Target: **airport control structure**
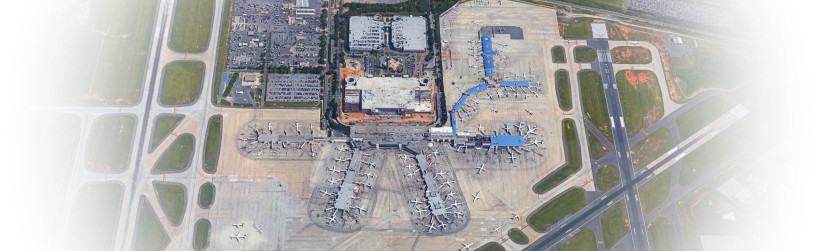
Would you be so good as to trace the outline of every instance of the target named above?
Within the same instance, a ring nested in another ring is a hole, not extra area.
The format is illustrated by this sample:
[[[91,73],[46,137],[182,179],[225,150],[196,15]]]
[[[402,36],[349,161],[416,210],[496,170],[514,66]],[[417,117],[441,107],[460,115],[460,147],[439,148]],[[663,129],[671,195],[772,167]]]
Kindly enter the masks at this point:
[[[494,77],[492,35],[479,35],[482,46],[484,78],[481,83],[463,92],[449,113],[450,125],[439,127],[416,125],[365,123],[351,126],[349,137],[322,137],[314,135],[314,125],[301,125],[297,122],[288,128],[273,128],[270,122],[260,121],[250,121],[237,135],[237,146],[242,154],[249,158],[313,158],[323,145],[335,145],[336,156],[323,163],[322,172],[309,200],[308,214],[315,225],[326,230],[341,232],[353,232],[361,230],[370,217],[379,191],[374,187],[382,173],[379,163],[386,163],[384,154],[373,154],[377,151],[395,151],[401,165],[402,194],[406,202],[405,207],[413,216],[411,220],[419,232],[431,235],[443,235],[455,233],[465,228],[470,218],[465,196],[460,189],[454,170],[449,166],[447,157],[438,146],[450,145],[457,154],[466,153],[466,148],[484,149],[494,153],[507,151],[511,163],[516,161],[515,154],[523,154],[520,150],[532,152],[528,147],[538,148],[539,140],[526,137],[534,134],[535,129],[521,122],[514,124],[519,130],[514,130],[505,124],[506,135],[489,135],[480,130],[476,132],[458,127],[457,118],[471,106],[467,103],[470,97],[491,89],[518,88],[525,91],[530,87],[529,81],[498,81]],[[350,83],[344,103],[347,108],[374,114],[400,115],[409,112],[430,112],[432,108],[428,88],[421,80],[413,78],[361,78],[357,79],[345,79]],[[367,95],[380,96],[382,91],[392,95],[387,99],[366,100]],[[396,97],[408,99],[409,103],[397,102]],[[480,198],[477,193],[472,200]]]

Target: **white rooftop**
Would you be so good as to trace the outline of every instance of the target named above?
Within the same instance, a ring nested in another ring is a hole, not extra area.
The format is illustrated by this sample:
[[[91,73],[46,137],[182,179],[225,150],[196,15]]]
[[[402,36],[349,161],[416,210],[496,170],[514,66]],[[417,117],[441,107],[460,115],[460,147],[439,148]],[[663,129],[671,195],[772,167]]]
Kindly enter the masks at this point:
[[[347,85],[347,90],[362,90],[362,109],[381,109],[398,108],[411,109],[416,112],[432,112],[432,101],[417,98],[418,94],[427,91],[429,96],[430,87],[421,85],[420,79],[414,78],[376,77],[366,78],[358,78],[355,85]]]
[[[594,22],[590,23],[592,34],[593,39],[608,39],[608,34],[606,26],[606,23]]]

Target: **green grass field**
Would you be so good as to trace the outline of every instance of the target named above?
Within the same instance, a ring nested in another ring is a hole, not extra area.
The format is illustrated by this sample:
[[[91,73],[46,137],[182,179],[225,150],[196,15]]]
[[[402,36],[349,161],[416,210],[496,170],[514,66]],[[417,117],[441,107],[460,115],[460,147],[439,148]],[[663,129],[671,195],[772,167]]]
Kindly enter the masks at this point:
[[[566,63],[565,49],[561,46],[556,46],[551,49],[553,62],[556,63]]]
[[[685,82],[680,85],[684,95],[689,95],[701,88],[717,88],[728,89],[736,87],[741,83],[746,82],[752,74],[746,74],[752,66],[737,59],[745,57],[740,54],[732,54],[720,49],[703,47],[705,48],[692,48],[692,57],[694,60],[690,67],[675,67],[675,60],[672,60],[673,74]]]
[[[160,202],[166,214],[173,225],[179,225],[185,210],[186,201],[184,188],[180,185],[156,183],[154,187]]]
[[[580,168],[580,148],[576,128],[574,122],[570,119],[565,119],[562,124],[563,138],[566,153],[567,163],[536,184],[533,189],[536,193],[541,194],[558,185]]]
[[[174,50],[184,52],[201,52],[207,49],[214,12],[214,0],[180,0],[175,3],[173,23],[170,40],[170,47]]]
[[[638,191],[643,213],[647,216],[653,210],[659,206],[668,198],[671,182],[671,171],[665,170],[650,180],[639,187]]]
[[[582,71],[578,73],[580,85],[581,99],[585,118],[589,121],[606,137],[609,142],[612,142],[612,130],[602,80],[600,74],[595,71]]]
[[[678,246],[674,228],[672,222],[667,218],[662,216],[653,220],[649,225],[647,229],[647,233],[649,238],[650,250],[663,250],[667,251],[678,250]]]
[[[631,137],[639,133],[653,123],[658,121],[663,117],[664,111],[660,88],[656,75],[652,71],[638,70],[623,70],[616,73],[616,80],[624,117],[627,134]]]
[[[576,213],[585,206],[585,195],[583,190],[579,188],[572,188],[563,194],[546,203],[546,204],[530,215],[527,219],[528,224],[533,227],[533,229],[539,232],[544,232],[552,225],[556,223],[567,215]]]
[[[155,123],[153,129],[149,152],[153,152],[153,151],[163,140],[178,124],[185,116],[163,115],[159,116],[155,119]]]
[[[225,70],[227,66],[229,47],[230,30],[234,1],[236,0],[225,0],[223,7],[223,11],[221,20],[217,56],[217,60],[215,65],[213,85],[212,101],[214,104],[218,104],[220,77]]]
[[[626,207],[623,201],[619,201],[601,213],[601,225],[604,244],[606,249],[610,249],[629,232],[629,227]]]
[[[597,245],[595,236],[594,232],[590,229],[586,227],[581,227],[579,232],[566,241],[562,243],[556,245],[556,251],[597,251]]]
[[[115,172],[125,170],[128,165],[135,125],[135,117],[126,115],[117,115],[113,116],[105,116],[97,118],[90,136],[87,151],[87,168],[93,171],[104,172]]]
[[[508,235],[512,241],[513,240],[515,243],[522,244],[526,244],[529,242],[527,237],[522,231],[517,228],[514,228],[509,230]]]
[[[730,109],[729,104],[719,97],[710,97],[687,110],[679,115],[675,120],[680,137],[682,140],[691,136],[696,132],[704,127],[722,115]]]
[[[644,168],[653,161],[667,152],[674,147],[674,141],[671,130],[667,128],[659,128],[647,136],[630,147],[630,153],[632,156],[634,170],[639,170]]]
[[[679,180],[679,184],[683,186],[687,186],[699,178],[704,174],[708,173],[711,169],[719,166],[722,162],[731,157],[736,150],[737,144],[725,133],[716,136],[685,156],[681,161],[681,170]]]
[[[113,105],[128,105],[138,103],[145,76],[146,64],[149,54],[152,33],[157,11],[157,0],[135,1],[105,1],[99,0],[89,2],[90,10],[87,22],[87,29],[93,31],[90,35],[94,41],[99,43],[98,47],[93,48],[89,53],[95,60],[83,65],[81,70],[90,75],[88,93],[81,94],[82,103]]]
[[[562,110],[567,111],[571,109],[572,107],[571,91],[569,83],[568,74],[567,70],[559,70],[555,72],[556,89],[559,106]]]
[[[151,251],[162,250],[170,241],[158,218],[145,198],[140,199],[139,217],[136,228],[136,235],[134,241],[134,250],[139,251]]]
[[[221,127],[222,115],[213,115],[209,120],[208,129],[206,137],[205,148],[203,154],[203,170],[207,173],[213,174],[216,170],[219,152],[221,137]]]
[[[495,242],[490,242],[492,243],[488,243],[481,247],[475,250],[479,251],[503,251],[505,250],[502,246]]]
[[[612,58],[613,60],[612,64],[649,64],[652,60],[652,56],[651,52],[648,48],[641,46],[620,46],[614,47],[611,51]]]
[[[202,89],[202,85],[204,68],[204,64],[200,62],[173,62],[165,67],[162,84],[160,100],[160,103],[164,105],[185,105],[193,103],[199,96]]]
[[[595,61],[597,57],[597,53],[593,48],[584,46],[580,46],[582,47],[577,47],[574,49],[574,53],[576,62],[580,63],[591,62]]]
[[[210,223],[207,219],[200,219],[195,223],[193,246],[195,250],[202,250],[206,248],[208,243],[210,228],[211,228]]]
[[[576,18],[571,21],[567,23],[559,23],[559,32],[562,38],[567,39],[591,39],[592,37],[591,28],[589,24],[589,19],[583,18]]]
[[[199,206],[203,208],[207,208],[211,206],[213,204],[214,196],[214,190],[215,188],[213,184],[209,182],[210,183],[206,183],[201,186],[198,195],[198,200]]]
[[[594,179],[597,188],[602,191],[608,191],[616,186],[621,183],[621,179],[619,170],[617,166],[613,165],[607,165],[598,169]]]
[[[70,214],[68,225],[71,230],[66,233],[66,238],[67,242],[65,248],[69,250],[110,250],[114,249],[115,232],[110,230],[116,228],[121,206],[122,193],[123,187],[116,183],[111,182],[109,183],[97,183],[85,186],[79,191]]]
[[[188,167],[193,151],[194,137],[189,134],[185,134],[178,137],[164,153],[154,166],[152,172],[171,172],[183,170]]]
[[[600,159],[604,156],[609,153],[609,151],[605,146],[590,130],[586,130],[587,138],[590,150],[590,157],[594,160]]]

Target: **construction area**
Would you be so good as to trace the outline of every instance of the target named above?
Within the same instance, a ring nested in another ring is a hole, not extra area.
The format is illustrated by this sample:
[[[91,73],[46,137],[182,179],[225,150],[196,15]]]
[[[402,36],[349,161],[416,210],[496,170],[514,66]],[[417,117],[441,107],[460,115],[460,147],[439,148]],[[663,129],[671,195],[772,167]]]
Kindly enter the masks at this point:
[[[429,78],[420,79],[411,77],[362,77],[358,78],[350,76],[345,78],[340,120],[344,123],[371,122],[383,122],[410,123],[424,125],[432,123],[435,119],[435,88]]]

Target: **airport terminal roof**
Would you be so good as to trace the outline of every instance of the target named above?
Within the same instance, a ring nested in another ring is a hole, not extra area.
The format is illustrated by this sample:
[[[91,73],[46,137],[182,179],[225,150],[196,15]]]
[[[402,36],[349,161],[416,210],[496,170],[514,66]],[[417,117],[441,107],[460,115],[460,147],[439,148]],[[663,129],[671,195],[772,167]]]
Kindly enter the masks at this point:
[[[492,146],[520,146],[524,144],[526,140],[522,137],[517,135],[492,135],[494,136],[490,136]]]
[[[494,76],[494,61],[492,56],[496,53],[492,50],[492,41],[490,36],[481,36],[482,42],[483,63],[486,77],[490,77]]]
[[[432,100],[429,86],[425,86],[416,78],[375,77],[364,77],[357,80],[355,85],[347,84],[346,90],[362,90],[361,99],[362,109],[379,109],[398,108],[411,109],[416,112],[432,112]]]
[[[522,87],[529,87],[529,81],[500,81],[500,86],[503,87],[511,87],[515,86]]]

